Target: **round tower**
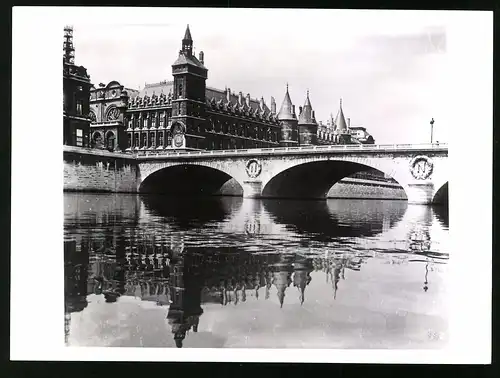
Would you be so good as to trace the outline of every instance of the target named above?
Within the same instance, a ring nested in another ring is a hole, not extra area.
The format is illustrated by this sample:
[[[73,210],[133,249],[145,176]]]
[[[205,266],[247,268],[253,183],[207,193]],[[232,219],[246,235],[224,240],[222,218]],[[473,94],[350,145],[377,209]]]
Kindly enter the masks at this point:
[[[313,111],[309,97],[309,91],[307,91],[307,95],[305,103],[303,108],[301,108],[298,121],[299,141],[299,145],[313,145],[317,144],[317,136],[318,126],[315,119],[314,111]]]
[[[295,112],[295,107],[292,103],[289,93],[287,83],[286,89],[286,93],[279,113],[278,114],[277,118],[281,125],[280,146],[284,147],[297,146],[298,144],[298,123]]]

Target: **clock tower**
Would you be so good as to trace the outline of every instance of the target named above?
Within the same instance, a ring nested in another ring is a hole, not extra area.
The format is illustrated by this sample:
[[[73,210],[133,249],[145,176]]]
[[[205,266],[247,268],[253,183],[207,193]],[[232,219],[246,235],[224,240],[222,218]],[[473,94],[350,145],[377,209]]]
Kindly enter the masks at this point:
[[[205,100],[206,82],[208,70],[204,65],[203,51],[199,53],[199,59],[193,55],[193,42],[188,24],[182,43],[182,48],[179,52],[178,58],[172,66],[172,71],[174,78],[174,83],[172,105],[172,115],[171,119],[170,130],[172,137],[172,148],[176,148],[201,149],[205,148],[205,141],[204,132],[206,119],[205,114]]]

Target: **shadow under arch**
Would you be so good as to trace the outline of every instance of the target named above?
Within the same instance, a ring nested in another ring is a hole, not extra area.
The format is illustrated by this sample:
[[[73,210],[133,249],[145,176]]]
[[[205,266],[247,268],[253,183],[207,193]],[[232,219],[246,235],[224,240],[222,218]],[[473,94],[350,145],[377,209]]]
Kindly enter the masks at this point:
[[[287,169],[274,176],[265,186],[262,191],[262,198],[319,199],[326,199],[329,191],[337,182],[356,173],[361,172],[377,170],[376,168],[362,164],[346,161],[326,160],[328,161],[320,161],[304,163]]]
[[[441,186],[436,193],[433,198],[432,204],[435,205],[442,205],[448,207],[448,182],[447,182]]]
[[[159,194],[163,194],[179,196],[208,196],[219,195],[221,187],[227,182],[233,178],[226,173],[217,169],[199,165],[189,164],[182,164],[161,169],[147,176],[141,184],[139,188],[139,193]]]
[[[296,232],[307,234],[309,239],[321,241],[329,238],[342,237],[367,237],[374,236],[393,226],[403,218],[407,208],[407,203],[403,201],[351,200],[301,201],[289,200],[285,207],[281,201],[274,199],[263,200],[264,208],[275,222],[292,227]]]

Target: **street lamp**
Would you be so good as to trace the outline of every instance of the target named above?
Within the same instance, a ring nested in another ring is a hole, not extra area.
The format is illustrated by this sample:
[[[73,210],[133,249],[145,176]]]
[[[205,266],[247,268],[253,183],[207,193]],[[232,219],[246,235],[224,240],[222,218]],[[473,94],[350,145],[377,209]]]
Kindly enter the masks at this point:
[[[434,122],[435,122],[433,118],[432,118],[430,122],[431,128],[431,145],[433,142],[433,128]]]

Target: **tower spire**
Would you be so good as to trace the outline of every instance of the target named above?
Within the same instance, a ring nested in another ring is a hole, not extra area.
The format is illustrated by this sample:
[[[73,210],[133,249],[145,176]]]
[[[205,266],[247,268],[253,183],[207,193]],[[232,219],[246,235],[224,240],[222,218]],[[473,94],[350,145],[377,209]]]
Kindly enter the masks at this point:
[[[286,85],[286,90],[285,97],[282,104],[280,111],[278,114],[278,119],[281,120],[293,120],[297,119],[293,111],[293,106],[289,93],[288,86],[288,82]]]
[[[193,53],[193,42],[190,31],[189,26],[188,24],[187,26],[184,37],[182,41],[182,51],[185,55],[190,57]]]

